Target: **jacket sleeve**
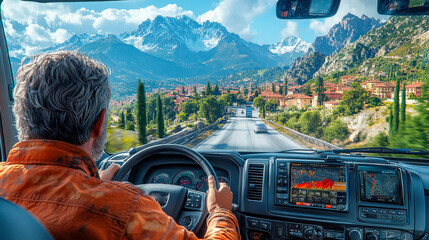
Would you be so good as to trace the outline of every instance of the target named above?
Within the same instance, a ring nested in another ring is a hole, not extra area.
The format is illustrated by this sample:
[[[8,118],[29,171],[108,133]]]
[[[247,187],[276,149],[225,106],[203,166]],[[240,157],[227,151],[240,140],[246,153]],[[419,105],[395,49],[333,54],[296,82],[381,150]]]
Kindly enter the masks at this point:
[[[158,203],[150,197],[146,195],[139,198],[136,207],[131,214],[124,235],[124,239],[165,239],[180,240],[184,239],[189,240],[198,240],[194,233],[179,225],[169,216],[164,213]],[[219,208],[210,214],[207,220],[207,230],[204,239],[228,239],[233,240],[240,239],[240,234],[238,222],[234,214],[228,210]]]

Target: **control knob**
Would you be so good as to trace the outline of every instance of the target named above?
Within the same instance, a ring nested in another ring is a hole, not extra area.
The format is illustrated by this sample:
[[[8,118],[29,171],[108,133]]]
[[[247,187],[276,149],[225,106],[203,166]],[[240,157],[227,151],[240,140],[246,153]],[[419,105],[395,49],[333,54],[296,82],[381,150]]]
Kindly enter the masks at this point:
[[[322,235],[321,232],[312,227],[308,228],[304,231],[304,237],[305,239],[314,240],[318,240],[322,239]]]
[[[348,234],[347,235],[349,240],[361,240],[363,239],[362,236],[361,230],[357,229],[351,229],[352,230],[348,231]]]

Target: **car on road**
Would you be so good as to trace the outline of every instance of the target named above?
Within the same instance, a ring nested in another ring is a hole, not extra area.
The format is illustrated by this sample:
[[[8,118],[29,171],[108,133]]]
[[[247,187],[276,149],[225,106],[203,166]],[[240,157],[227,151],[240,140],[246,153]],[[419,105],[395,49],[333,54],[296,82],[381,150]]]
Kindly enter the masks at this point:
[[[255,123],[254,132],[257,133],[267,133],[268,131],[267,126],[263,123],[257,123],[256,125]]]

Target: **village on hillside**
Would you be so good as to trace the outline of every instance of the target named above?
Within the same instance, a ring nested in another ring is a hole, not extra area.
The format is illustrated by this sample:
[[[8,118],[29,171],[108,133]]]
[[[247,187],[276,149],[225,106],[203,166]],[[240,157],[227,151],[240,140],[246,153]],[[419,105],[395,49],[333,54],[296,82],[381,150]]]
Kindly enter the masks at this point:
[[[285,87],[285,83],[267,83],[256,85],[249,83],[248,87],[243,86],[239,87],[231,86],[219,86],[220,95],[228,93],[237,95],[241,94],[246,97],[245,101],[249,102],[258,96],[264,97],[265,102],[274,99],[279,109],[289,108],[306,109],[318,107],[318,95],[315,90],[315,86],[309,85],[308,86],[311,91],[306,90],[306,85],[300,85],[288,84],[287,93],[284,92]],[[392,102],[394,98],[395,86],[395,82],[385,82],[374,79],[362,81],[357,76],[341,76],[341,83],[333,83],[329,82],[324,84],[325,89],[324,94],[326,98],[323,102],[323,108],[327,110],[334,110],[341,100],[345,92],[352,89],[352,83],[359,82],[361,87],[375,96],[388,102]],[[201,93],[207,89],[205,85],[198,84],[193,86],[178,86],[172,90],[160,89],[154,92],[160,92],[165,94],[165,97],[173,98],[177,109],[180,110],[180,105],[192,98],[194,92]],[[417,98],[421,96],[423,82],[416,82],[405,85],[406,91],[406,98],[411,103]],[[135,101],[136,97],[133,95],[127,97],[121,101],[112,100],[110,104],[113,106],[130,105]],[[400,87],[400,98],[402,93],[402,84]],[[154,93],[146,93],[148,98]]]

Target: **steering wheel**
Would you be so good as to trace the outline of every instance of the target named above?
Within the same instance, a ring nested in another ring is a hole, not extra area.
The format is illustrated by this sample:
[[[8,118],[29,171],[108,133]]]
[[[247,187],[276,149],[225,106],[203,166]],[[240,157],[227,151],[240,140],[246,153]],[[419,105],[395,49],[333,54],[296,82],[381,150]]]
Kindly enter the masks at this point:
[[[164,212],[173,218],[177,223],[194,232],[198,232],[201,228],[204,221],[208,217],[208,212],[206,206],[206,193],[194,190],[188,189],[182,186],[167,184],[143,184],[135,185],[147,194],[152,196],[161,206]],[[162,152],[174,152],[186,156],[196,162],[203,169],[207,176],[214,176],[217,188],[219,188],[219,182],[216,174],[210,163],[199,153],[185,146],[173,144],[162,144],[146,148],[129,157],[117,173],[113,178],[114,181],[124,181],[125,176],[136,166],[147,159],[151,155]]]

